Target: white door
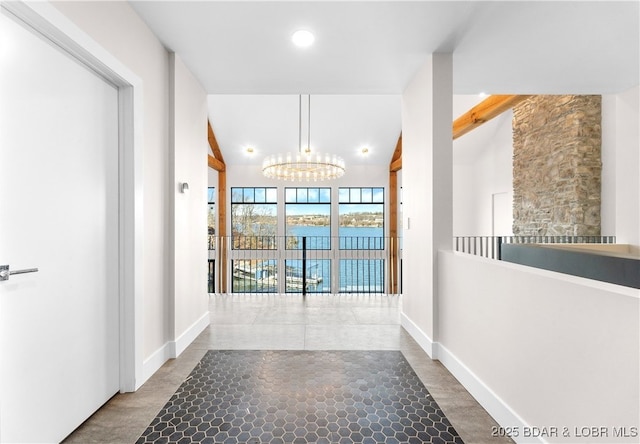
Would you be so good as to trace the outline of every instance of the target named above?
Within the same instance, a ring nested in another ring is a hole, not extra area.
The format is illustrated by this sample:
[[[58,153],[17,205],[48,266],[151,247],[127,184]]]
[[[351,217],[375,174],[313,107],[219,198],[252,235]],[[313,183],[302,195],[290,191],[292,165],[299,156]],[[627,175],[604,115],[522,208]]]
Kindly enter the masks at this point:
[[[3,12],[0,17],[0,265],[9,264],[12,270],[37,267],[38,273],[13,275],[6,281],[0,282],[0,442],[59,442],[119,390],[118,269],[118,97],[116,89],[53,44],[18,24]]]

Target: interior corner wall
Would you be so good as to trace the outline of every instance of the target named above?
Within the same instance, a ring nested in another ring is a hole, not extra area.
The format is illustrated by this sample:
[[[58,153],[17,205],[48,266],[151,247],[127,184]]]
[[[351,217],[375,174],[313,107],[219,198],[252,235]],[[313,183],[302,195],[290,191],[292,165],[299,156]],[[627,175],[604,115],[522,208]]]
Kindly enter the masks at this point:
[[[617,243],[631,244],[633,253],[640,254],[640,135],[639,127],[640,116],[640,85],[620,93],[603,96],[602,133],[603,137],[602,154],[602,235],[615,235]]]
[[[207,136],[207,95],[205,90],[184,64],[178,54],[170,54],[170,67],[171,89],[170,93],[171,111],[170,171],[171,175],[169,195],[172,201],[172,251],[171,257],[173,274],[171,289],[173,305],[173,339],[176,349],[174,354],[179,355],[184,349],[209,323],[207,283],[207,246],[206,241],[207,227],[206,216],[208,179],[206,157],[209,150]],[[182,192],[181,183],[187,183],[189,187],[188,191]]]
[[[169,115],[169,56],[162,44],[139,17],[127,2],[98,1],[94,2],[52,2],[53,6],[138,76],[143,83],[143,155],[143,218],[144,222],[143,249],[144,264],[143,279],[142,333],[144,338],[143,350],[145,379],[170,356],[165,345],[172,340],[170,303],[169,296],[169,255],[170,251],[169,230],[170,221],[169,174],[169,133],[168,129]]]
[[[451,249],[453,217],[452,202],[452,142],[451,135],[452,97],[452,68],[450,55],[433,54],[420,68],[403,93],[402,100],[403,166],[403,299],[402,324],[428,354],[433,355],[433,343],[437,341],[437,255],[439,249]]]
[[[512,163],[513,149],[511,124],[513,113],[510,109],[504,113],[461,137],[453,141],[454,150],[453,185],[453,236],[497,236],[511,235],[511,228],[513,221],[512,209],[513,193],[513,174]],[[509,201],[508,210],[503,213],[493,209],[493,196],[503,193]],[[507,232],[494,232],[494,227],[509,227]]]
[[[640,390],[640,299],[636,289],[462,253],[453,252],[440,255],[441,301],[438,313],[442,320],[438,356],[443,364],[502,427],[519,431],[516,442],[611,443],[637,443]],[[546,429],[556,426],[559,435],[524,435],[525,427],[530,431]],[[589,435],[589,427],[605,430],[605,434]],[[563,427],[570,432],[563,438]],[[624,426],[628,433],[620,432]]]
[[[614,94],[602,95],[602,170],[601,177],[602,181],[601,194],[601,231],[602,235],[615,235],[616,225],[616,128],[616,109],[617,95]]]

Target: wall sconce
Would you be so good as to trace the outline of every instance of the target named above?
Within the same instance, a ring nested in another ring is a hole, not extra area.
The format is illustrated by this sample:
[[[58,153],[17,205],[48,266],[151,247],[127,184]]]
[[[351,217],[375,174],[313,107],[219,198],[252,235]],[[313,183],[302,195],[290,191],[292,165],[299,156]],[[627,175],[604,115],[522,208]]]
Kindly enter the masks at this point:
[[[185,182],[184,183],[180,183],[179,188],[180,192],[185,194],[188,192],[189,188],[189,184]]]

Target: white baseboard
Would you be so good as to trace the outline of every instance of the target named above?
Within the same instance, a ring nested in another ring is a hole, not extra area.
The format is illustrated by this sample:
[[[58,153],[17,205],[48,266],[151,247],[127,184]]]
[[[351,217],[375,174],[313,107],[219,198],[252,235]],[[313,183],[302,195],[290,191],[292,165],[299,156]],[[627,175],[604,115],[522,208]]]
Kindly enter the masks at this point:
[[[546,443],[546,441],[539,437],[528,437],[524,436],[526,431],[531,429],[528,424],[495,393],[470,369],[445,347],[442,344],[436,343],[438,359],[496,421],[501,426],[505,428],[509,427],[518,431],[519,436],[511,437],[516,443]]]
[[[173,357],[174,348],[171,342],[166,342],[149,357],[143,361],[143,366],[142,379],[140,386],[146,382],[153,374],[161,368],[164,363]]]
[[[143,361],[143,379],[139,386],[143,384],[157,371],[162,367],[162,365],[170,359],[178,357],[210,323],[210,313],[207,311],[194,323],[175,340],[166,342],[149,357]]]
[[[174,353],[172,357],[176,358],[193,342],[202,331],[210,325],[210,314],[208,309],[201,317],[188,328],[173,342],[174,346]]]
[[[518,431],[518,436],[512,439],[518,443],[547,443],[541,437],[527,437],[523,436],[529,425],[499,397],[470,369],[443,345],[433,341],[411,320],[405,314],[401,312],[401,325],[427,354],[432,359],[439,360],[448,370],[466,389],[495,420],[501,426],[505,428],[510,427]]]
[[[431,338],[424,332],[410,319],[403,313],[401,313],[401,325],[412,337],[418,344],[427,354],[431,359],[438,359],[437,354],[437,349],[433,346],[435,345]]]

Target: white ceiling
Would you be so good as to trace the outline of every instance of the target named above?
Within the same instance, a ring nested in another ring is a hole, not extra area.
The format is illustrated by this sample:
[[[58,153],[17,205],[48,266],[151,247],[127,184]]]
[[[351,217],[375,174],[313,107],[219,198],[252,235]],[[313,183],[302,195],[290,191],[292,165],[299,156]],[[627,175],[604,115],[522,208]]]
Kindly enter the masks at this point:
[[[312,94],[312,145],[321,150],[341,153],[349,163],[363,160],[349,157],[364,143],[372,145],[370,161],[388,163],[400,130],[400,95],[424,59],[432,52],[453,52],[455,94],[526,94],[603,93],[618,92],[639,84],[640,12],[638,1],[530,1],[481,2],[477,1],[142,1],[130,3],[168,49],[177,53],[211,95],[209,102],[210,117],[227,163],[248,163],[243,150],[250,143],[258,150],[252,162],[259,163],[267,152],[297,149],[297,94]],[[292,46],[289,35],[301,27],[312,31],[317,39],[314,46],[303,51]]]
[[[311,95],[310,139],[312,151],[337,154],[344,158],[348,165],[361,164],[388,164],[401,131],[401,99],[399,95]],[[223,149],[224,161],[230,164],[260,164],[267,154],[276,153],[297,152],[299,148],[299,95],[210,95],[208,103],[210,119],[219,145],[231,149]],[[302,146],[307,146],[308,108],[305,95],[302,106]],[[362,155],[362,147],[367,147],[369,152],[367,156]],[[253,156],[247,153],[248,146],[254,149]]]

